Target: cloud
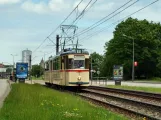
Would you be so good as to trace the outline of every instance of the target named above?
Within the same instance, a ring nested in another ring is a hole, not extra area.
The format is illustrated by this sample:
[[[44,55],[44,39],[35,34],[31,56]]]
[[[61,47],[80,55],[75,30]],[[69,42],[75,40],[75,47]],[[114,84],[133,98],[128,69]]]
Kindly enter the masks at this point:
[[[29,0],[25,2],[21,5],[21,8],[25,10],[30,12],[34,12],[40,14],[46,14],[50,13],[54,11],[54,12],[58,12],[66,10],[71,7],[70,6],[70,5],[64,2],[64,0],[51,0],[48,2],[44,2],[34,3],[33,1]]]
[[[31,1],[27,1],[23,3],[21,7],[22,8],[27,11],[32,12],[38,13],[39,14],[48,13],[49,10],[47,5],[46,4],[42,2],[38,3],[34,3]]]
[[[14,4],[20,2],[20,0],[0,0],[0,5],[3,4]]]
[[[52,0],[50,1],[49,1],[48,5],[51,10],[54,11],[60,11],[65,10],[71,7],[70,6],[70,5],[64,2],[66,1],[62,0]]]

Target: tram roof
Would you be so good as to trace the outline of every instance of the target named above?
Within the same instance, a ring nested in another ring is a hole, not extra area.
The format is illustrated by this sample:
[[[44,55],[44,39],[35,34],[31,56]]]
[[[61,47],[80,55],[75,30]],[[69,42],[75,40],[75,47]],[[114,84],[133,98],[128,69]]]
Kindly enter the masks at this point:
[[[59,54],[54,56],[50,56],[49,59],[51,59],[49,60],[54,59],[63,55],[74,54],[85,54],[89,55],[89,52],[84,49],[79,49],[75,50],[77,49],[73,49],[67,48],[69,49],[64,49],[63,51],[59,52]],[[47,61],[48,61],[48,60],[47,59]]]
[[[61,51],[59,55],[62,56],[60,55],[73,54],[88,54],[89,56],[89,52],[84,49],[73,49],[67,48],[69,49],[63,49],[65,50]]]

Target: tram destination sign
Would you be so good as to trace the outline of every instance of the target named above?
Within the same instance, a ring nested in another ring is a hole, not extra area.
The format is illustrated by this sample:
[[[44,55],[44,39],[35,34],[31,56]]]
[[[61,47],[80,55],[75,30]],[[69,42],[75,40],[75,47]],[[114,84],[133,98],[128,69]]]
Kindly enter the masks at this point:
[[[116,80],[123,80],[123,66],[121,65],[114,65],[113,68],[113,79]]]

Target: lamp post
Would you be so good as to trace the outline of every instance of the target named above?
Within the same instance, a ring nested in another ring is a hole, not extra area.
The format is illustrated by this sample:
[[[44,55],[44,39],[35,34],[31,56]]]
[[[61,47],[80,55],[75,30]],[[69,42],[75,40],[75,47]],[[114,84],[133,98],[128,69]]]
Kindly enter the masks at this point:
[[[126,35],[124,33],[123,36],[129,38],[133,40],[133,53],[132,66],[132,81],[134,81],[135,77],[134,76],[135,72],[134,71],[134,59],[135,55],[134,50],[135,49],[134,46],[134,38]]]
[[[17,55],[11,54],[13,58],[13,72],[12,70],[13,74],[13,81],[14,79],[14,66],[15,68],[14,56],[18,56]]]

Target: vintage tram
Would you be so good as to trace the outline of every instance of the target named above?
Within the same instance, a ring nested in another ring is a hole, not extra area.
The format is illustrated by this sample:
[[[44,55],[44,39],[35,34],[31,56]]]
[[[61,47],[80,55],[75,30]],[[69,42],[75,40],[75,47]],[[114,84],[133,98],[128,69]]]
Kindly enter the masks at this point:
[[[89,54],[86,50],[82,49],[72,49],[68,48],[70,49],[65,49],[62,51],[57,55],[53,57],[52,56],[45,62],[46,70],[44,76],[45,83],[48,85],[65,86],[70,87],[79,86],[84,87],[89,86]]]

